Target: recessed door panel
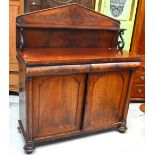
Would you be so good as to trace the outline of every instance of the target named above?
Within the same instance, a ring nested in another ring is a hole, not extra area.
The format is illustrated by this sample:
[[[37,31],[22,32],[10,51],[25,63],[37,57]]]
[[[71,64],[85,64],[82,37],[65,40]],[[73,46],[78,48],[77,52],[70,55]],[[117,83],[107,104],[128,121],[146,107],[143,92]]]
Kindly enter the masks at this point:
[[[126,97],[126,93],[128,85],[129,77],[129,72],[125,71],[121,72],[113,72],[97,73],[89,74],[88,78],[87,89],[87,94],[85,111],[84,126],[83,126],[85,130],[87,130],[95,128],[103,127],[109,124],[114,123],[115,123],[121,120],[122,116],[122,112],[123,110]]]
[[[34,111],[35,111],[33,116],[35,121],[34,124],[34,135],[39,137],[49,135],[68,132],[71,131],[79,130],[81,126],[81,120],[83,104],[84,92],[85,75],[79,74],[75,75],[62,75],[54,76],[38,77],[34,78],[34,82],[33,85],[35,97],[34,100]]]

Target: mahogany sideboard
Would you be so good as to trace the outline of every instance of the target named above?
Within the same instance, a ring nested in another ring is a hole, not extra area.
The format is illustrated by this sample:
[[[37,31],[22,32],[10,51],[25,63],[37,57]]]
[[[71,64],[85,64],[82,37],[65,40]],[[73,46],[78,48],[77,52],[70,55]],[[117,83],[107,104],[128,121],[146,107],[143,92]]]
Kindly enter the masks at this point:
[[[108,128],[117,128],[119,132],[126,132],[126,121],[132,83],[135,71],[141,66],[141,58],[137,55],[123,51],[124,42],[122,35],[124,30],[120,28],[120,22],[77,4],[70,4],[62,6],[56,7],[23,15],[17,17],[17,58],[19,62],[19,111],[20,115],[19,122],[19,130],[23,135],[26,143],[24,148],[27,153],[31,153],[35,147],[40,143],[49,141],[53,141],[76,137],[93,133],[100,132]],[[117,41],[120,36],[120,42]]]

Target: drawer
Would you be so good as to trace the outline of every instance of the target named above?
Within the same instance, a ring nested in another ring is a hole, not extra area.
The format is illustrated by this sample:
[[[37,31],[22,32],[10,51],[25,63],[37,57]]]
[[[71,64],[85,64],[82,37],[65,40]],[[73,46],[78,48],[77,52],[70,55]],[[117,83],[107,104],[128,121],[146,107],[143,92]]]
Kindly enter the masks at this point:
[[[145,82],[145,73],[143,72],[137,71],[139,72],[136,72],[133,83],[136,84],[144,84]]]
[[[133,85],[131,93],[131,97],[134,98],[144,98],[145,96],[145,85]]]

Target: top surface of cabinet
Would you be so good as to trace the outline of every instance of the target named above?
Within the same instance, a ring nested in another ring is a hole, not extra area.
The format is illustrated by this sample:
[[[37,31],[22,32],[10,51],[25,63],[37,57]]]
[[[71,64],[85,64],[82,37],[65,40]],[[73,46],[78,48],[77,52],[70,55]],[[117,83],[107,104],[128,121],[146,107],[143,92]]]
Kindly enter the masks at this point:
[[[140,59],[139,55],[136,55],[132,53],[125,52],[121,52],[116,49],[93,48],[46,48],[36,49],[32,48],[34,49],[26,49],[21,53],[21,57],[25,62],[28,66],[49,65],[56,65],[73,64],[77,64],[96,63],[102,63],[121,62],[140,61]]]

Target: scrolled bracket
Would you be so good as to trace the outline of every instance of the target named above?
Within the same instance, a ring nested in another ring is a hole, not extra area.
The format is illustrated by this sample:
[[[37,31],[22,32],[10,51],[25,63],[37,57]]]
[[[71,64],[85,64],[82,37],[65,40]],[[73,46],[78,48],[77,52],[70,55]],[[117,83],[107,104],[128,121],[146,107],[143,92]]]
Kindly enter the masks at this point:
[[[20,31],[20,36],[19,47],[21,51],[23,51],[24,45],[23,30],[23,28],[20,28],[19,33]]]
[[[119,50],[123,50],[124,46],[125,46],[125,42],[123,38],[124,30],[120,30],[119,32],[119,36],[121,40],[119,41],[118,42],[118,48]]]
[[[23,22],[23,18],[20,16],[19,15],[16,19],[17,24],[21,24]]]

